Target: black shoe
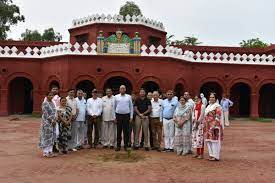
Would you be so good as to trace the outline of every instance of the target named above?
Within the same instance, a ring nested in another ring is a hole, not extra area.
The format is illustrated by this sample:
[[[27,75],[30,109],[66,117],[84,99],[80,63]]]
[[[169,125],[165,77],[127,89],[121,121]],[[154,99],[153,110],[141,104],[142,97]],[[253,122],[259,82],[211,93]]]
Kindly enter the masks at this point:
[[[122,148],[118,147],[114,150],[116,151],[120,151],[121,149]]]
[[[164,148],[161,152],[169,152],[169,149]]]
[[[145,147],[145,151],[150,151],[149,147]]]
[[[140,143],[140,148],[143,148],[144,144],[142,143]]]
[[[63,154],[67,154],[68,152],[64,150],[65,151],[62,151]]]
[[[134,145],[133,150],[138,150],[140,148],[136,146],[135,147]]]
[[[107,149],[109,147],[107,146],[103,146],[103,149]]]
[[[110,149],[114,149],[114,146],[110,146]]]
[[[169,152],[174,152],[174,149],[169,149]]]
[[[72,149],[68,149],[69,152],[74,151]]]

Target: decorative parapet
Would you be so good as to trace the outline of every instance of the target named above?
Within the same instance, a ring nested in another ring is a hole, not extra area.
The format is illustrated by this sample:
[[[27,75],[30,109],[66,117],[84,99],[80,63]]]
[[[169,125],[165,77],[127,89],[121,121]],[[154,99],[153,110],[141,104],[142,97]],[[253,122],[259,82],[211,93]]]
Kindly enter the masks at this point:
[[[96,14],[90,16],[78,19],[73,20],[73,23],[72,28],[74,28],[91,24],[100,23],[106,23],[125,24],[135,24],[144,25],[161,31],[165,31],[165,29],[163,25],[163,23],[138,15],[140,16],[137,16],[133,15],[132,17],[129,15],[128,14],[125,18],[121,15],[117,15],[111,16],[110,14],[106,16],[105,14],[100,14],[102,15]]]
[[[141,45],[140,56],[151,57],[169,57],[179,59],[185,61],[199,63],[204,63],[227,64],[237,64],[260,65],[275,65],[275,57],[271,55],[261,54],[263,55],[257,54],[256,55],[250,54],[241,54],[211,53],[209,54],[205,52],[204,53],[188,51],[188,50],[184,51],[178,47],[168,46],[164,47],[160,45],[161,46],[156,47],[152,44],[149,48],[145,45]],[[0,58],[44,58],[65,55],[98,55],[98,46],[94,43],[89,46],[86,42],[81,46],[78,42],[71,46],[70,42],[65,44],[63,44],[47,47],[42,47],[41,49],[28,47],[24,52],[19,52],[16,47],[0,47]]]

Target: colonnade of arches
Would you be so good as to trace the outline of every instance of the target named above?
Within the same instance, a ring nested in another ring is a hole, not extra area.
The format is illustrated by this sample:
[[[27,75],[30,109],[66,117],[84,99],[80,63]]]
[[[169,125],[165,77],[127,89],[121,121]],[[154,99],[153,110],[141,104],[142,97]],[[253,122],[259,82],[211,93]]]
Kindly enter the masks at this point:
[[[8,114],[25,114],[33,112],[33,90],[34,92],[33,82],[29,79],[25,77],[16,77],[8,82]],[[234,102],[234,106],[231,109],[231,114],[235,116],[244,117],[249,117],[251,110],[251,94],[252,90],[248,83],[242,82],[237,82],[230,87],[229,91],[230,99]],[[268,83],[263,85],[259,88],[258,111],[260,117],[264,117],[275,118],[275,83]],[[126,86],[128,94],[132,93],[133,89],[135,88],[129,79],[121,76],[116,76],[110,78],[106,80],[103,86],[103,91],[107,88],[111,88],[116,95],[119,90],[119,86],[123,84]],[[197,94],[204,93],[207,98],[211,92],[215,92],[217,95],[219,100],[221,100],[224,89],[218,82],[214,81],[210,81],[202,84]],[[90,97],[92,91],[96,86],[94,82],[90,80],[80,80],[74,87],[77,89],[82,89]],[[161,87],[157,82],[148,80],[141,84],[141,88],[145,88],[146,92],[158,91],[162,92]],[[185,87],[182,83],[177,83],[174,87],[175,95],[179,96],[178,97],[183,95]],[[54,80],[49,83],[49,89],[53,85],[60,87],[60,83],[58,81]]]

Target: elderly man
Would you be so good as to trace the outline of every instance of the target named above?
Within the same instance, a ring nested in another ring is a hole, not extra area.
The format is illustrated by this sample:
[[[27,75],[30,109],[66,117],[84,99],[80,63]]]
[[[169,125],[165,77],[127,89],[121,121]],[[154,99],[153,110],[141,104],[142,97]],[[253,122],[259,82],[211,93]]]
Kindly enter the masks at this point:
[[[76,125],[76,121],[75,121],[78,115],[79,110],[77,106],[77,102],[75,98],[75,90],[73,89],[69,89],[68,92],[68,96],[66,97],[67,101],[67,105],[71,107],[72,109],[72,114],[73,116],[71,122],[71,140],[69,140],[68,145],[69,152],[70,151],[77,151],[76,147],[77,145],[75,141],[76,137],[76,130],[77,126]]]
[[[115,119],[116,117],[115,121],[117,124],[117,146],[116,151],[120,151],[121,149],[122,132],[123,130],[124,144],[124,150],[127,150],[128,143],[129,137],[129,123],[131,123],[133,119],[133,106],[132,99],[130,95],[126,94],[126,89],[125,85],[121,85],[119,90],[120,92],[120,94],[116,95],[115,98],[115,114],[116,112]]]
[[[88,138],[88,142],[90,146],[95,145],[92,147],[96,148],[99,143],[99,131],[101,119],[102,107],[102,99],[98,97],[96,88],[92,92],[92,98],[89,98],[87,102],[87,107],[88,119],[88,130],[87,134]],[[94,143],[94,144],[92,143],[93,137],[93,128],[95,132]]]
[[[115,100],[113,95],[112,94],[112,90],[109,88],[107,88],[106,91],[106,96],[103,97],[102,100],[103,113],[102,114],[103,123],[102,128],[102,134],[103,134],[102,138],[103,148],[108,148],[108,146],[112,149],[114,148],[116,140],[115,141],[116,135],[116,128],[115,119],[114,104]]]
[[[152,149],[161,152],[160,147],[162,136],[162,124],[160,121],[161,110],[162,104],[162,99],[159,99],[159,95],[158,91],[154,91],[153,93],[153,97],[151,101],[152,111],[150,115],[150,120],[152,131],[152,135],[154,147]]]
[[[165,146],[163,150],[163,152],[174,152],[174,141],[175,129],[175,125],[173,119],[174,112],[178,104],[178,101],[174,100],[173,99],[173,92],[172,90],[168,90],[166,94],[167,98],[162,102],[161,107],[160,120],[163,124],[164,132],[164,142]]]
[[[82,149],[84,144],[84,135],[86,115],[86,101],[83,96],[83,91],[81,90],[77,90],[77,96],[76,98],[78,110],[79,110],[78,115],[75,121],[75,127],[76,125],[75,132],[75,139],[74,139],[77,149]]]
[[[228,127],[230,125],[229,118],[229,108],[233,106],[233,102],[227,98],[225,94],[223,94],[223,97],[220,104],[221,104],[223,112],[224,122],[226,124],[224,125]]]
[[[151,112],[151,104],[150,100],[146,97],[146,93],[144,89],[141,89],[140,91],[139,98],[136,99],[135,104],[135,110],[136,114],[135,125],[136,130],[135,133],[135,142],[134,149],[138,149],[139,142],[139,138],[141,126],[144,134],[145,148],[146,151],[149,151],[149,116]]]

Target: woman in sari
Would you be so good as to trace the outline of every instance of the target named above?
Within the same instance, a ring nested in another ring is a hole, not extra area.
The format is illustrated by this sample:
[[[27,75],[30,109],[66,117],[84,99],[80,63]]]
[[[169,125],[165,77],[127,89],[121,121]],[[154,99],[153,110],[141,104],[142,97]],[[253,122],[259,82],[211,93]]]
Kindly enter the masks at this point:
[[[53,150],[54,143],[56,139],[55,130],[56,121],[55,117],[56,113],[56,109],[54,104],[52,101],[52,99],[54,95],[52,92],[48,92],[46,98],[46,99],[42,104],[42,122],[40,128],[40,136],[39,147],[42,149],[44,158],[45,157],[54,157]]]
[[[223,132],[222,109],[220,105],[216,102],[217,98],[215,93],[211,93],[209,99],[209,104],[207,107],[205,111],[204,124],[204,136],[206,144],[208,148],[209,156],[209,160],[212,161],[219,161],[220,159],[221,142],[223,139]]]
[[[190,105],[187,105],[186,102],[185,98],[182,96],[180,99],[179,104],[174,113],[174,115],[173,119],[175,123],[176,128],[175,129],[175,139],[174,143],[177,153],[177,155],[188,155],[191,150],[191,130],[190,132],[191,126],[191,109]]]
[[[61,97],[60,101],[60,105],[61,106],[57,107],[57,111],[56,115],[57,117],[57,121],[59,124],[59,133],[58,144],[59,152],[65,154],[67,154],[68,150],[68,142],[71,138],[71,128],[72,112],[72,108],[67,105],[67,101],[65,97]]]
[[[204,151],[204,147],[203,128],[203,122],[205,109],[205,105],[202,103],[202,99],[199,97],[197,97],[195,108],[194,113],[195,111],[195,117],[192,128],[192,147],[196,150],[194,156],[192,157],[200,159],[204,158],[203,157]]]

